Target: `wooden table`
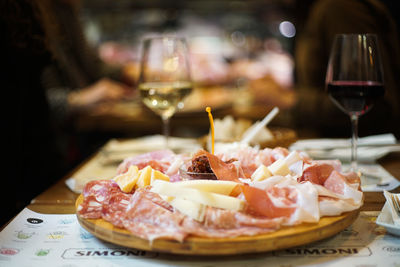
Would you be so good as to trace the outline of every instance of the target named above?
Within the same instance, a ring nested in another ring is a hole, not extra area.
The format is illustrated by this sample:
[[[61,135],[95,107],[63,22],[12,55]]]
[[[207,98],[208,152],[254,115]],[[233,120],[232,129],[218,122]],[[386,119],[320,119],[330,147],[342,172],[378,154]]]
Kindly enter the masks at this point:
[[[78,195],[70,190],[65,184],[66,177],[72,177],[74,173],[84,166],[90,159],[81,164],[78,168],[67,175],[34,199],[28,207],[32,210],[37,212],[49,214],[62,214],[75,213],[75,208],[74,204]],[[365,192],[365,203],[361,210],[370,211],[377,211],[381,210],[385,202],[385,199],[382,193],[378,192]],[[400,178],[400,153],[393,153],[382,159],[379,162],[383,167],[395,177]],[[399,187],[391,192],[400,193],[400,187]]]

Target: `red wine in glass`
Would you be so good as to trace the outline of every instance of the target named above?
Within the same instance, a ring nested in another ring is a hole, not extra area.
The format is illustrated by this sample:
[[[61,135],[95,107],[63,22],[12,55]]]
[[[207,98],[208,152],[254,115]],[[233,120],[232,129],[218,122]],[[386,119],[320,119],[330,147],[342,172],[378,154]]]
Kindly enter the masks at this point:
[[[366,113],[374,104],[378,99],[384,95],[384,87],[382,83],[373,81],[333,81],[327,84],[327,89],[330,96],[334,103],[344,112],[350,115],[354,114],[355,115],[360,116]]]
[[[326,88],[331,98],[336,105],[350,117],[352,129],[351,148],[351,169],[356,172],[358,171],[357,162],[358,118],[372,108],[376,100],[384,94],[384,85],[382,65],[379,55],[378,39],[376,34],[361,33],[359,34],[336,34],[331,50],[326,77]]]

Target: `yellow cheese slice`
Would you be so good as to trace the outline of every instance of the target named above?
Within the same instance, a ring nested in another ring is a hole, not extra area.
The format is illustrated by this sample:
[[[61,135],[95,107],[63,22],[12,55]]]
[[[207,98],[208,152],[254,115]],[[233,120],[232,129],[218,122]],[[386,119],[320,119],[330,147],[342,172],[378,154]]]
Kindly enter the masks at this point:
[[[138,188],[143,188],[149,185],[150,185],[151,179],[152,170],[151,166],[146,166],[146,167],[140,170],[139,173],[139,177],[136,184]]]
[[[151,174],[150,185],[152,185],[155,180],[159,180],[170,181],[170,180],[169,176],[168,176],[161,172],[157,170],[152,169]]]
[[[219,208],[233,210],[241,210],[244,205],[244,201],[237,198],[219,194],[202,191],[197,189],[189,188],[182,187],[174,185],[175,183],[168,182],[161,180],[155,180],[150,191],[157,193],[161,195],[171,196],[185,199],[189,200],[209,206]]]
[[[138,173],[139,171],[137,166],[132,165],[132,166],[129,167],[128,171],[115,177],[114,179],[119,186],[122,191],[127,193],[131,192],[135,185],[139,177]]]

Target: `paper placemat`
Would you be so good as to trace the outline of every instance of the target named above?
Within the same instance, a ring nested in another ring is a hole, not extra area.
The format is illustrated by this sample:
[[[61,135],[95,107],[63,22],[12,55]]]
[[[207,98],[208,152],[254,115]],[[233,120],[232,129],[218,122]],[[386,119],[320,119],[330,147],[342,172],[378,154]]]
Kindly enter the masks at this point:
[[[204,257],[172,255],[126,248],[100,241],[81,227],[74,214],[60,215],[52,215],[36,213],[28,209],[24,209],[0,234],[0,266],[14,267],[35,266],[45,267],[104,266],[141,266],[145,267],[156,266],[230,266],[234,267],[251,266],[297,266],[301,265],[312,266],[347,266],[351,267],[368,266],[397,266],[400,261],[400,238],[387,233],[385,229],[375,223],[378,212],[361,212],[359,218],[348,228],[331,238],[304,246],[266,253],[214,257]]]

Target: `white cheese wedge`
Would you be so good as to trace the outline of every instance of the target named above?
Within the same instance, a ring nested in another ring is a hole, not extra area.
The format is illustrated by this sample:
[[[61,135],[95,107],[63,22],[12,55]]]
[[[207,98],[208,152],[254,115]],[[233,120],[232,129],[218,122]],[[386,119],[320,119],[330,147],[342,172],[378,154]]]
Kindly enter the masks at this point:
[[[133,165],[129,167],[128,171],[115,177],[114,180],[118,185],[123,192],[127,193],[131,192],[134,187],[136,184],[139,177],[139,171],[137,166]]]
[[[189,200],[181,198],[172,198],[172,200],[168,201],[173,207],[185,215],[195,220],[202,222],[204,219],[206,207],[204,204],[198,203],[191,200]]]
[[[301,161],[302,161],[302,158],[301,158],[299,153],[296,151],[292,151],[287,157],[286,155],[285,162],[288,166],[289,166],[296,162]]]
[[[194,201],[194,202],[203,204],[208,206],[225,209],[234,210],[241,210],[244,205],[244,201],[237,198],[219,194],[202,191],[197,189],[189,188],[182,187],[174,185],[175,183],[168,182],[161,180],[155,180],[150,191],[163,195],[176,197]]]
[[[238,184],[237,182],[221,180],[187,180],[183,181],[176,182],[173,184],[180,187],[197,189],[201,191],[208,192],[225,195],[230,195],[234,189]]]
[[[254,181],[262,181],[272,176],[272,174],[269,170],[265,165],[261,164],[254,172],[251,177],[251,180]]]
[[[284,159],[279,159],[269,166],[268,167],[269,171],[274,175],[278,175],[285,176],[289,174],[290,174],[290,172],[289,168]]]

